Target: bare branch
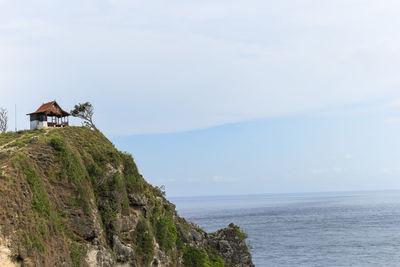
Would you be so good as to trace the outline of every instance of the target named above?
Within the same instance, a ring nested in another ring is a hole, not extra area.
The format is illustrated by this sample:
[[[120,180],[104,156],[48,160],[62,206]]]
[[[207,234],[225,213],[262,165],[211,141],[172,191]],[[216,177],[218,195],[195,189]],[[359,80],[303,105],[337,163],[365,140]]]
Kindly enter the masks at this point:
[[[5,132],[7,131],[8,125],[8,113],[6,109],[2,108],[0,108],[0,132],[4,133]]]

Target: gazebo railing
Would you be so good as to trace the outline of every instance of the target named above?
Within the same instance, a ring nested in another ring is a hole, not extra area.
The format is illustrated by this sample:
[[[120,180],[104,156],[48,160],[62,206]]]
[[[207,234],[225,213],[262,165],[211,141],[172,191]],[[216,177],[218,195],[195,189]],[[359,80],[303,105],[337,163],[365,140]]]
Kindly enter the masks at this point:
[[[67,122],[55,123],[57,122],[49,122],[47,123],[48,127],[64,127],[69,126],[69,123]]]

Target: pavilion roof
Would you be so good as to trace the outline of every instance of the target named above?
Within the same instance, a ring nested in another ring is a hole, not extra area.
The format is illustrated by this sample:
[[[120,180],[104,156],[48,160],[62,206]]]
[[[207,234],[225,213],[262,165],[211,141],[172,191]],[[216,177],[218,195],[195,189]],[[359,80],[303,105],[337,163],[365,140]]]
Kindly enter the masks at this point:
[[[50,102],[42,104],[35,112],[27,114],[27,115],[38,114],[43,114],[51,116],[56,116],[61,117],[70,116],[70,114],[62,109],[56,101],[55,100]]]

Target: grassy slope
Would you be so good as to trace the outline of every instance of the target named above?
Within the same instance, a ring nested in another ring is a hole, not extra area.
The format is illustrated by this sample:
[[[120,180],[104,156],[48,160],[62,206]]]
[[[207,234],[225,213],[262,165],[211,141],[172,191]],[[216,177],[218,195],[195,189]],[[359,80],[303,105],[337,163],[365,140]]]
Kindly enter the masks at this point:
[[[115,224],[119,217],[134,215],[138,218],[136,230],[128,235],[120,235],[123,242],[134,248],[139,266],[147,266],[151,261],[155,252],[154,242],[158,243],[160,248],[171,260],[173,267],[183,260],[186,266],[224,266],[223,261],[212,250],[195,248],[184,243],[177,230],[178,224],[187,229],[186,221],[178,217],[174,208],[165,198],[162,191],[150,185],[141,177],[131,155],[116,150],[112,143],[99,132],[83,127],[70,127],[45,131],[28,131],[13,133],[0,134],[0,206],[4,208],[0,211],[1,229],[6,235],[13,236],[14,250],[16,260],[30,261],[34,265],[50,266],[66,261],[69,265],[80,266],[86,250],[92,238],[82,226],[83,222],[99,220],[102,231],[100,242],[112,252],[112,236],[120,234]],[[132,196],[146,199],[145,209],[132,202]]]

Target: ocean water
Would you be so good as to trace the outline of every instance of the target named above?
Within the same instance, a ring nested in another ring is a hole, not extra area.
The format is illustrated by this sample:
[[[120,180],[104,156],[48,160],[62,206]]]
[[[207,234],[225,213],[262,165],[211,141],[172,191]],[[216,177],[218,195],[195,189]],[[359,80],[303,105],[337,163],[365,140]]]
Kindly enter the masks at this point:
[[[210,233],[224,227],[233,222],[241,226],[248,235],[248,241],[252,247],[251,251],[255,266],[400,266],[400,192],[348,192],[340,193],[265,195],[209,197],[175,198],[170,199],[177,207],[179,214],[187,219],[195,222]]]

